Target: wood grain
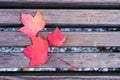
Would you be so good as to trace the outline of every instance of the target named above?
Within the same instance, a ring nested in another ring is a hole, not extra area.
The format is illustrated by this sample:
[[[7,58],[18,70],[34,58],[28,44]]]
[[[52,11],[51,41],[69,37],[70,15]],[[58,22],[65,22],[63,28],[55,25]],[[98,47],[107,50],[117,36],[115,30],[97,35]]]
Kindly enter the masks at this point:
[[[82,68],[85,67],[95,67],[93,68],[97,67],[95,68],[103,67],[101,68],[106,67],[112,67],[112,68],[114,67],[115,68],[120,66],[120,54],[110,53],[111,54],[101,53],[89,53],[91,54],[83,53],[55,53],[54,55],[70,63],[76,67]],[[16,53],[2,54],[1,52],[0,57],[0,65],[1,69],[2,67],[6,68],[10,68],[19,67],[17,68],[24,67],[28,67],[29,61],[30,60],[23,55],[25,54],[20,53]],[[50,57],[49,56],[47,63],[44,65],[39,66],[39,67],[54,68],[66,67],[70,68],[71,67],[67,65],[60,61],[55,59],[56,58]]]
[[[18,0],[0,0],[1,1],[9,1],[22,2],[27,2],[25,1],[30,2],[120,2],[120,0],[59,0],[61,1],[57,0],[20,0],[22,1]]]
[[[64,46],[120,46],[120,37],[119,32],[63,32],[63,35],[67,35],[67,38],[63,45]],[[19,32],[0,32],[0,46],[24,46],[29,45],[31,44],[31,40],[24,34]],[[47,37],[47,32],[42,32],[38,34],[38,36]]]
[[[5,79],[12,80],[20,80],[24,79],[29,80],[40,80],[38,79],[47,80],[51,80],[49,79],[56,80],[119,80],[120,78],[120,77],[116,76],[111,76],[113,77],[109,76],[1,76],[0,80],[1,79]]]
[[[120,15],[119,17],[120,11],[120,10],[77,10],[69,9],[71,10],[66,9],[62,10],[64,9],[55,10],[57,9],[48,10],[42,9],[40,10],[43,17],[47,22],[47,24],[119,24],[120,20]],[[33,15],[35,14],[36,10],[34,9],[0,9],[0,24],[21,24],[20,17],[21,19],[21,13],[29,13]]]

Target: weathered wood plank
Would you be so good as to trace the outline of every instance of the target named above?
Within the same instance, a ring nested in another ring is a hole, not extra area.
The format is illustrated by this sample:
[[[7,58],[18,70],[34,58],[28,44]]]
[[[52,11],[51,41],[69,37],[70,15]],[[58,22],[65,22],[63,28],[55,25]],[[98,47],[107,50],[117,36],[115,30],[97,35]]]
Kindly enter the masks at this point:
[[[62,10],[63,9],[55,10],[56,9],[48,10],[42,9],[40,10],[42,15],[43,15],[43,17],[47,22],[49,24],[119,24],[120,20],[120,15],[119,17],[120,11],[120,10],[71,10],[73,9],[69,10],[66,9]],[[35,14],[36,9],[35,11],[35,9],[0,9],[0,24],[19,24],[21,23],[20,20],[21,13],[28,13]]]
[[[120,0],[59,0],[61,1],[55,0],[21,0],[23,1],[17,0],[0,0],[1,1],[9,1],[22,2],[29,2],[27,1],[32,2],[120,2]]]
[[[49,79],[56,80],[119,80],[120,78],[120,77],[116,76],[111,76],[113,77],[109,76],[1,76],[0,79],[3,79],[8,80],[6,79],[11,80],[24,80],[22,79],[31,80],[40,80],[38,79],[47,80],[51,80]]]
[[[55,53],[54,55],[70,63],[76,67],[82,68],[83,67],[97,67],[95,68],[103,67],[113,67],[115,68],[120,66],[120,54],[112,53],[108,54],[102,53],[92,53],[88,54],[84,53]],[[23,55],[25,54],[19,53],[10,53],[8,54],[0,54],[0,65],[1,69],[2,67],[6,68],[5,67],[7,68],[18,67],[28,67],[29,61],[30,60]],[[55,59],[56,58],[50,57],[49,56],[47,63],[44,65],[38,66],[40,67],[44,67],[49,68],[49,67],[53,68],[68,67],[70,68],[71,67],[67,65],[60,61]]]
[[[120,46],[120,36],[119,32],[111,32],[113,33],[109,32],[63,32],[63,34],[67,35],[67,38],[63,45],[64,46]],[[19,32],[0,32],[0,46],[23,46],[30,45],[31,43],[30,39],[24,34],[23,34]],[[42,36],[47,37],[47,32],[42,32],[38,34],[40,35],[38,36]]]

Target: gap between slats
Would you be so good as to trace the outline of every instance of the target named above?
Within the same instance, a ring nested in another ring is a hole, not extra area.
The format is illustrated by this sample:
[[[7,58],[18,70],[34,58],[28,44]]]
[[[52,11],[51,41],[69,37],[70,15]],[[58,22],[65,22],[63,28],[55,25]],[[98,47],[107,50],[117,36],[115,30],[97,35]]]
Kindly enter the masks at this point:
[[[56,0],[58,1],[54,0],[21,0],[23,1],[15,0],[0,0],[0,2],[6,1],[9,2],[11,1],[16,2],[57,2],[61,3],[68,2],[112,2],[115,3],[113,2],[119,3],[120,1],[118,0],[62,0],[60,1]]]
[[[50,27],[55,28],[57,26],[60,28],[64,28],[62,29],[67,28],[94,28],[92,29],[97,28],[108,28],[106,29],[113,28],[119,28],[120,26],[120,24],[46,24],[45,28],[52,28]],[[23,26],[23,24],[22,23],[16,24],[12,24],[8,23],[10,24],[5,23],[7,24],[2,23],[1,25],[0,23],[0,28],[19,28]]]
[[[24,9],[22,8],[27,9],[33,9],[37,8],[44,9],[120,9],[120,2],[118,1],[107,1],[109,2],[103,1],[97,1],[99,2],[91,1],[87,2],[81,1],[0,1],[0,8],[3,9],[3,8],[6,9]]]
[[[1,74],[3,77],[3,75],[7,76],[5,75],[14,76],[19,76],[17,75],[21,76],[19,75],[25,76],[29,76],[35,74],[33,75],[40,76],[46,76],[44,75],[49,76],[72,76],[70,75],[77,76],[94,76],[92,75],[97,76],[113,76],[114,77],[115,76],[116,77],[120,75],[120,72],[105,72],[107,73],[103,72],[69,72],[71,71],[65,72],[47,72],[49,71],[45,72],[37,72],[33,71],[35,72],[1,72],[0,76]]]

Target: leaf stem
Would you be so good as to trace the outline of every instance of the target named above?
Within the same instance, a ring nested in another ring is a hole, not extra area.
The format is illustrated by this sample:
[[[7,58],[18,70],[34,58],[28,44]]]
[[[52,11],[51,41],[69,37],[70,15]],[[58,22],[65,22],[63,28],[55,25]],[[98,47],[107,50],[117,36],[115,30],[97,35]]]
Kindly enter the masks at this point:
[[[59,57],[58,57],[51,53],[47,54],[51,57],[55,58],[60,61],[66,64],[67,65],[68,65],[73,68],[77,70],[78,72],[79,70],[80,69],[76,67],[68,62],[64,60]]]

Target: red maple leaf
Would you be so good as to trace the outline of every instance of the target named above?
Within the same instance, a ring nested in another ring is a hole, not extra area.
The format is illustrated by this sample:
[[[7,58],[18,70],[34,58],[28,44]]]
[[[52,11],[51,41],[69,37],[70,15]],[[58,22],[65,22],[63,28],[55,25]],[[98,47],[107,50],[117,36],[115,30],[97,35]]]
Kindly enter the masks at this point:
[[[42,19],[42,17],[39,11],[40,10],[37,10],[36,14],[33,18],[33,16],[29,14],[23,14],[22,12],[22,16],[21,20],[24,26],[22,28],[18,29],[18,31],[23,32],[23,33],[28,35],[29,36],[34,35],[34,36],[41,30],[45,27],[46,23],[46,21]]]
[[[43,39],[40,37],[31,36],[30,38],[31,38],[33,44],[29,46],[26,47],[23,52],[29,59],[30,57],[30,62],[29,66],[36,66],[45,64],[47,60],[48,48],[48,41],[45,39]]]
[[[57,26],[56,28],[52,34],[48,33],[48,39],[50,44],[54,46],[61,46],[65,40],[66,39],[66,35],[61,35],[61,32]]]

